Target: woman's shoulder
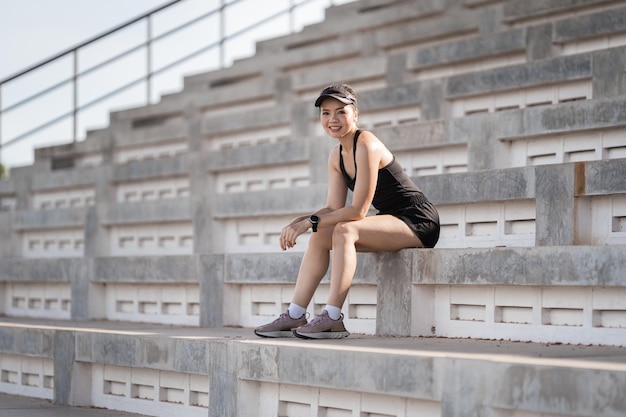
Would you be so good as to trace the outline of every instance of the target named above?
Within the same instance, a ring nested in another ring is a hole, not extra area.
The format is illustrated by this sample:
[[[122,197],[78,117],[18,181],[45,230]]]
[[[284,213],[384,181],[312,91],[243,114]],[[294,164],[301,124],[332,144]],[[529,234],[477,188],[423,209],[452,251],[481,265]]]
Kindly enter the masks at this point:
[[[369,150],[375,150],[381,147],[385,148],[382,142],[375,134],[371,132],[366,130],[362,130],[359,136],[357,143],[357,147],[361,147],[365,148]]]
[[[380,139],[372,132],[368,130],[360,130],[360,133],[358,138],[358,142],[368,142],[375,141],[380,142]]]
[[[363,141],[360,135],[357,145],[357,152],[368,155],[378,160],[379,169],[389,164],[393,159],[393,155],[383,142],[374,134],[368,131],[362,131]]]

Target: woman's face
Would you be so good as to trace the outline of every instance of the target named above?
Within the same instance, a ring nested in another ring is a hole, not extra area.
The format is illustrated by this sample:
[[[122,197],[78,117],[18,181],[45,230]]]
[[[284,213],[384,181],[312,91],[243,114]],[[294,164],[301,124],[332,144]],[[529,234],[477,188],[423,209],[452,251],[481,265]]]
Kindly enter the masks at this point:
[[[349,104],[347,105],[333,98],[327,98],[321,103],[320,110],[320,121],[326,133],[331,137],[339,139],[357,130],[357,122],[358,112],[353,105]]]

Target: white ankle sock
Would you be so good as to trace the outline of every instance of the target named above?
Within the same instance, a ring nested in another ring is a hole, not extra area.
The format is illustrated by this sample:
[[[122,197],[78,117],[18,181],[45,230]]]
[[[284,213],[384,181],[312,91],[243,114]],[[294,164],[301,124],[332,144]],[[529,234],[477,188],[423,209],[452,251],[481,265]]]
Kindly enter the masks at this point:
[[[294,319],[298,319],[303,316],[306,312],[305,308],[293,303],[291,303],[288,308],[288,312],[290,317]]]
[[[341,316],[341,308],[329,305],[326,305],[325,309],[328,313],[328,315],[331,319],[335,320],[339,320]]]

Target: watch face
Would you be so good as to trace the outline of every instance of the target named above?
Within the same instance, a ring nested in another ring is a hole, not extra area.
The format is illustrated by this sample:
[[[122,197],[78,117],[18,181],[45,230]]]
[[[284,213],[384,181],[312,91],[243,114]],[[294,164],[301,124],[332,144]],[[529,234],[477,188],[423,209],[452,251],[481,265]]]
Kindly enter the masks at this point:
[[[315,215],[311,215],[310,218],[311,222],[315,223],[319,222],[319,217]]]

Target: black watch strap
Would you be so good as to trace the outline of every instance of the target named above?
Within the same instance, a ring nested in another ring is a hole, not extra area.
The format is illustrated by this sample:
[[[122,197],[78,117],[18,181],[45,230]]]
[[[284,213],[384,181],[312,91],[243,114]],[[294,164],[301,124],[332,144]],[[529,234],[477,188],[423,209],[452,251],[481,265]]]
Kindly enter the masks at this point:
[[[320,220],[319,216],[315,215],[311,215],[309,218],[310,223],[311,221],[312,226],[312,230],[313,232],[317,232],[317,228]]]

